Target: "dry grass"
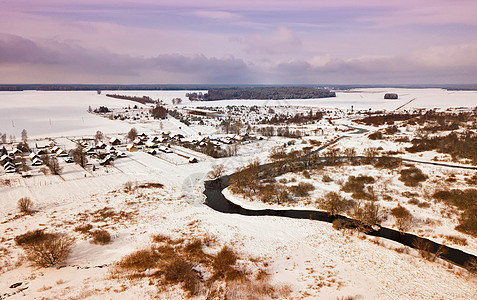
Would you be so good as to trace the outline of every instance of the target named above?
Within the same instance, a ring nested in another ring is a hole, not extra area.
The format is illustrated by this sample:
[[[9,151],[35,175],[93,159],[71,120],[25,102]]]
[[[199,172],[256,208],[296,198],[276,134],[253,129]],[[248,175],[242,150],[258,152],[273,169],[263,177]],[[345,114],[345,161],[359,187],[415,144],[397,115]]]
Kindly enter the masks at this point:
[[[79,232],[85,234],[89,234],[91,229],[94,227],[90,224],[83,224],[75,227],[74,230],[75,232]]]
[[[466,238],[450,235],[446,235],[445,238],[448,241],[454,244],[464,246],[468,245],[467,240]]]
[[[121,211],[117,212],[113,208],[109,207],[104,207],[93,212],[87,211],[78,214],[79,220],[86,220],[90,219],[93,222],[109,222],[107,221],[117,222],[129,220],[132,218],[133,214],[132,212]]]
[[[403,182],[406,186],[415,187],[419,185],[422,182],[428,179],[428,176],[424,174],[421,170],[415,167],[409,167],[411,168],[401,170],[399,180]]]
[[[163,188],[164,186],[163,184],[159,183],[143,183],[145,184],[141,184],[136,187],[140,188]]]
[[[150,284],[156,284],[161,291],[164,287],[180,286],[189,297],[203,295],[210,299],[237,299],[232,295],[238,295],[238,286],[242,287],[246,286],[250,289],[242,289],[240,293],[247,295],[246,299],[261,299],[258,295],[283,293],[281,289],[277,289],[268,284],[268,276],[262,275],[258,277],[253,277],[251,272],[247,272],[237,266],[237,261],[241,258],[229,247],[225,246],[215,254],[206,254],[204,250],[207,244],[204,240],[198,239],[185,240],[181,239],[174,240],[162,235],[156,235],[152,237],[153,243],[150,248],[137,251],[125,257],[118,262],[114,271],[119,277],[125,277],[131,280],[148,279]]]

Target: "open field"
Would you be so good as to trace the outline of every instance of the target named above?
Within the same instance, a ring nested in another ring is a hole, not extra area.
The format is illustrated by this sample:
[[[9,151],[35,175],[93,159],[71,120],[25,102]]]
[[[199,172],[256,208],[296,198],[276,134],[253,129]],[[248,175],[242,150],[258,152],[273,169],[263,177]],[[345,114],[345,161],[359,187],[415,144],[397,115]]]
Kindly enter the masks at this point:
[[[441,259],[427,260],[422,252],[385,239],[373,238],[355,230],[337,230],[329,223],[276,217],[255,217],[220,213],[204,205],[204,180],[273,161],[281,167],[268,174],[251,171],[241,178],[239,189],[232,186],[223,192],[228,199],[246,208],[302,208],[328,211],[325,201],[331,191],[351,205],[340,214],[355,217],[360,206],[371,202],[382,210],[380,225],[397,229],[400,225],[393,209],[403,207],[412,215],[411,222],[404,230],[477,256],[477,234],[463,222],[468,212],[477,205],[473,197],[464,205],[442,192],[471,190],[477,188],[477,164],[471,151],[456,156],[455,148],[418,148],[417,138],[441,138],[450,135],[467,136],[466,143],[471,143],[477,134],[477,92],[453,92],[437,89],[365,89],[337,93],[337,98],[311,100],[190,102],[185,96],[186,91],[113,91],[119,94],[159,98],[170,112],[166,119],[153,119],[148,105],[105,97],[106,92],[0,92],[0,133],[6,133],[5,150],[13,155],[24,128],[28,133],[27,143],[31,152],[38,153],[42,145],[52,143],[69,154],[80,143],[85,150],[90,149],[85,168],[52,152],[53,145],[45,148],[50,158],[57,157],[61,169],[58,175],[34,165],[27,152],[12,159],[18,169],[26,165],[29,169],[28,177],[20,172],[7,173],[5,167],[0,169],[0,299],[154,299],[207,298],[262,299],[395,299],[472,299],[477,297],[477,279],[472,269],[454,265]],[[18,241],[21,235],[38,229],[49,235],[66,234],[75,241],[68,256],[51,267],[37,266],[29,256],[28,247]],[[405,119],[377,124],[356,121],[377,115],[376,110],[394,111],[398,106]],[[184,108],[200,107],[224,117],[192,115]],[[31,208],[20,212],[17,201],[27,196],[33,203]],[[88,113],[89,105],[94,109],[105,105],[112,111],[102,114]],[[120,139],[114,150],[96,145],[102,141],[106,145],[114,138]],[[305,154],[314,152],[317,156],[308,164],[299,164]],[[385,92],[399,93],[399,100],[382,100]],[[427,161],[469,168],[465,169],[426,164]],[[445,115],[426,115],[426,110],[436,108]],[[377,159],[383,156],[399,160],[398,164]],[[132,127],[139,134],[132,139],[126,138]],[[172,105],[172,98],[182,97],[182,105]],[[442,116],[459,115],[462,117],[442,121]],[[96,131],[102,131],[103,137],[95,140]],[[167,273],[173,266],[178,273]],[[413,164],[405,159],[420,161]]]

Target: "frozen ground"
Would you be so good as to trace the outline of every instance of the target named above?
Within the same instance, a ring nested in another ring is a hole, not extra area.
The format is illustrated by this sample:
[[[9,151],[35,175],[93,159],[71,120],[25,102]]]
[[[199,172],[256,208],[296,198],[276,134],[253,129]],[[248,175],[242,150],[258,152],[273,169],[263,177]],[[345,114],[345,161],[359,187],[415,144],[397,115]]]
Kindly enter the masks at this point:
[[[273,283],[290,285],[292,292],[288,298],[299,299],[335,299],[339,297],[354,296],[359,299],[477,299],[477,281],[464,270],[441,261],[435,263],[424,260],[413,250],[403,253],[399,244],[335,230],[328,223],[272,217],[251,217],[218,213],[203,205],[203,180],[213,165],[223,163],[230,172],[255,158],[266,159],[271,148],[285,140],[272,138],[259,143],[244,144],[240,149],[237,157],[217,159],[202,157],[198,164],[175,164],[142,152],[127,153],[127,158],[116,160],[114,166],[92,172],[73,165],[62,164],[65,168],[61,177],[36,173],[30,178],[1,174],[2,178],[12,178],[12,187],[0,186],[0,298],[11,299],[146,299],[157,297],[164,299],[180,298],[179,288],[158,292],[157,287],[140,280],[136,282],[120,281],[110,277],[113,264],[129,253],[145,247],[150,243],[151,235],[160,233],[176,238],[212,236],[220,243],[230,245],[244,257],[261,258],[269,263],[269,272]],[[88,106],[123,107],[137,103],[109,98],[94,92],[0,92],[0,131],[20,137],[20,132],[24,127],[32,138],[92,135],[98,130],[113,134],[124,134],[133,126],[141,131],[156,132],[158,123],[133,124],[111,120],[87,113]],[[407,107],[434,107],[477,106],[476,92],[451,92],[435,89],[410,90],[406,89],[369,89],[351,93],[337,92],[337,99],[301,100],[290,100],[285,103],[249,100],[233,101],[233,104],[262,105],[292,104],[345,109],[394,109],[414,98]],[[40,268],[32,266],[22,258],[22,249],[14,244],[14,237],[27,231],[41,227],[53,232],[68,232],[76,238],[76,245],[62,268]],[[94,227],[107,229],[113,235],[113,243],[104,246],[92,244],[90,238],[73,231],[75,227],[83,223],[82,213],[90,213],[105,207],[130,213],[130,219],[90,221]],[[182,97],[186,106],[230,105],[231,101],[209,103],[190,103],[185,98],[185,92],[115,91],[115,93],[141,96],[146,95],[169,102],[176,97]],[[36,214],[20,216],[16,209],[17,200],[25,195],[35,202]],[[162,189],[139,189],[131,193],[124,192],[122,188],[127,181],[140,183],[157,182],[164,184]],[[164,130],[189,133],[190,129],[175,120],[164,121]],[[360,149],[369,146],[356,137],[341,141]],[[384,92],[397,92],[401,100],[382,100]],[[249,207],[266,207],[238,198],[234,199]],[[474,240],[464,249],[475,253]],[[23,282],[18,288],[9,288],[12,283]],[[425,172],[438,172],[436,167],[428,167]],[[343,169],[343,177],[352,171]],[[213,132],[215,127],[207,127],[207,132]],[[322,136],[315,139],[324,141],[328,138]],[[454,225],[445,222],[442,227]],[[181,151],[192,150],[176,148]]]

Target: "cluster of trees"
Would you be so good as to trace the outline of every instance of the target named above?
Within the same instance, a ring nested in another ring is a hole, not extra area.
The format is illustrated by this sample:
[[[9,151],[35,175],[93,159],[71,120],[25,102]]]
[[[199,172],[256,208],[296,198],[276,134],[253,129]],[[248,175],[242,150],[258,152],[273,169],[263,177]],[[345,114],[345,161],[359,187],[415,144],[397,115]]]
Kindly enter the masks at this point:
[[[107,98],[108,97],[119,99],[128,100],[138,102],[142,104],[153,103],[157,103],[151,97],[147,96],[143,96],[141,97],[124,95],[114,94],[106,94]]]
[[[182,103],[182,99],[180,98],[173,98],[172,100],[172,104],[174,105],[178,105]]]
[[[168,110],[163,106],[159,104],[158,103],[155,107],[150,110],[151,115],[156,119],[165,119],[167,118]]]
[[[190,93],[186,93],[186,97],[191,101],[201,101],[208,100],[208,95],[206,92],[205,94],[201,92],[197,93],[198,92],[194,92]]]
[[[105,113],[112,112],[105,106],[100,106],[100,107],[93,110],[94,113]]]
[[[453,132],[445,136],[440,136],[430,137],[426,136],[414,139],[410,142],[414,145],[405,149],[412,153],[435,150],[442,153],[450,154],[455,160],[462,159],[462,158],[471,160],[472,164],[477,164],[477,134],[470,131],[463,133],[459,133]]]
[[[336,97],[336,93],[326,89],[324,89],[305,87],[255,87],[251,88],[222,88],[210,89],[207,94],[204,94],[201,100],[214,100],[237,99],[254,99],[269,100],[292,99],[310,99],[315,98]]]
[[[261,120],[260,124],[275,124],[273,125],[282,124],[299,124],[310,123],[320,121],[323,117],[324,113],[320,111],[313,113],[312,108],[308,114],[298,113],[294,115],[290,116],[283,114],[276,114],[272,117]]]
[[[50,156],[46,154],[41,156],[41,159],[43,163],[47,168],[48,169],[43,168],[41,170],[42,172],[47,173],[48,170],[54,175],[60,175],[61,171],[62,173],[63,168],[60,164],[58,160],[55,156]]]
[[[403,121],[407,121],[416,118],[420,116],[420,114],[398,113],[391,113],[389,114],[385,114],[373,115],[366,117],[362,119],[356,120],[356,122],[365,124],[366,125],[373,125],[377,126],[387,124],[393,125],[395,121],[396,122]]]

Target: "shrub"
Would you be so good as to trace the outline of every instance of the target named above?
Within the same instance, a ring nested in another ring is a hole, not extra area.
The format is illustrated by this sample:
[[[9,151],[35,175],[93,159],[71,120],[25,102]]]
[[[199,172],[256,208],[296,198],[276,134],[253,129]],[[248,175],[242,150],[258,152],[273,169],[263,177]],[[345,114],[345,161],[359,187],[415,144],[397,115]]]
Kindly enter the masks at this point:
[[[477,206],[474,206],[474,207],[467,209],[463,212],[459,218],[459,225],[455,227],[455,229],[461,232],[469,234],[475,236],[477,236]]]
[[[33,203],[31,199],[27,197],[23,197],[18,200],[18,208],[20,211],[21,212],[27,214],[32,212]]]
[[[396,220],[396,225],[399,231],[405,231],[411,228],[413,220],[413,217],[409,210],[399,205],[398,206],[394,208],[391,210],[391,214]]]
[[[15,240],[16,244],[20,246],[27,245],[43,241],[45,240],[48,234],[46,234],[43,230],[37,229],[38,230],[29,231],[21,235],[15,237]]]
[[[325,174],[324,176],[323,174],[322,181],[326,183],[330,182],[334,181],[333,180],[330,176]]]
[[[49,267],[58,264],[65,260],[68,256],[74,243],[74,239],[65,234],[44,234],[44,236],[37,241],[33,242],[27,243],[22,244],[22,247],[25,251],[29,260],[42,267]]]
[[[342,198],[338,193],[334,192],[331,192],[327,193],[322,201],[322,208],[329,212],[330,215],[336,215],[347,210],[348,209],[348,205],[347,201]]]
[[[357,224],[360,230],[366,230],[370,227],[376,224],[380,224],[383,216],[384,215],[382,211],[380,206],[375,204],[374,202],[369,202],[364,205],[360,204],[355,207],[353,217],[361,224]]]
[[[374,166],[378,168],[395,169],[401,166],[402,162],[402,159],[397,157],[382,156],[384,157],[379,157],[377,161]]]
[[[117,264],[120,268],[128,270],[145,271],[145,270],[154,268],[157,264],[157,261],[159,257],[158,253],[152,249],[142,249],[144,250],[139,250],[128,255],[121,259],[121,261]]]
[[[134,190],[134,186],[133,182],[129,181],[128,181],[124,184],[123,188],[125,193],[126,192],[128,193],[133,191]]]
[[[339,218],[337,218],[332,221],[332,227],[336,230],[340,230],[345,229],[352,228],[351,223],[345,219]]]
[[[292,186],[289,187],[289,191],[295,195],[297,197],[303,197],[308,196],[309,192],[314,190],[315,189],[314,185],[310,183],[306,183],[300,182],[298,185]]]
[[[405,169],[400,172],[401,176],[398,178],[407,186],[414,187],[418,186],[421,182],[426,181],[428,177],[419,169],[415,167],[410,167],[412,168]]]
[[[90,231],[93,227],[91,224],[81,224],[83,225],[79,225],[74,228],[75,233],[76,232],[79,232],[85,234],[89,233]]]
[[[92,234],[93,240],[92,242],[96,244],[100,244],[102,245],[107,244],[111,242],[111,236],[109,232],[103,229],[99,230],[96,230],[90,233]]]
[[[348,180],[341,189],[346,192],[352,193],[352,197],[356,199],[365,199],[374,200],[374,194],[371,186],[366,192],[365,188],[365,184],[371,184],[375,182],[374,178],[370,176],[359,175],[358,177],[353,176],[349,176]]]
[[[181,257],[177,256],[165,266],[164,271],[164,279],[168,282],[174,284],[182,283],[184,289],[192,295],[196,295],[199,293],[201,286],[201,279],[198,272],[193,269],[193,264],[192,264]]]

